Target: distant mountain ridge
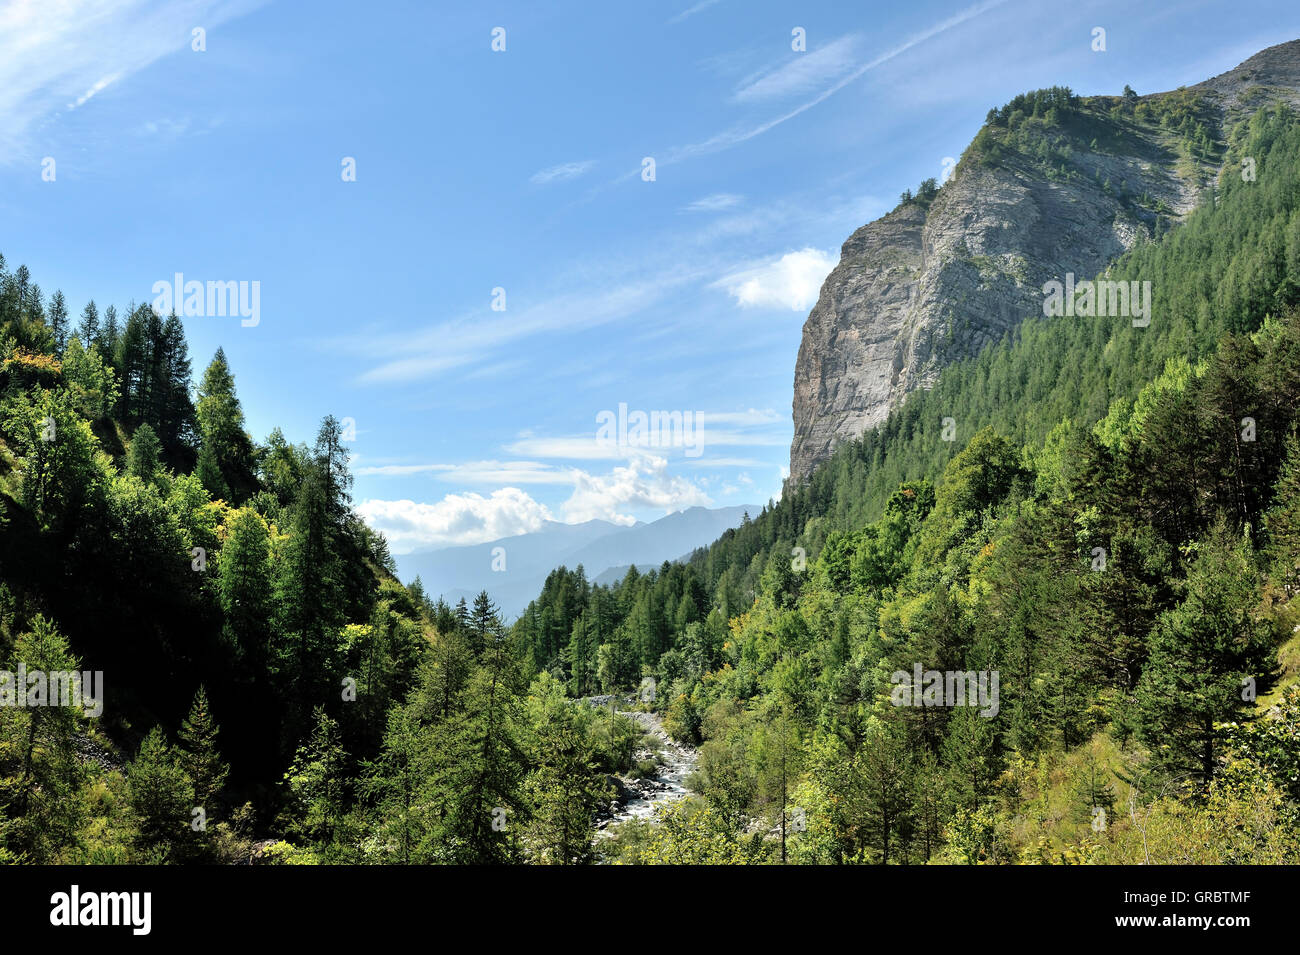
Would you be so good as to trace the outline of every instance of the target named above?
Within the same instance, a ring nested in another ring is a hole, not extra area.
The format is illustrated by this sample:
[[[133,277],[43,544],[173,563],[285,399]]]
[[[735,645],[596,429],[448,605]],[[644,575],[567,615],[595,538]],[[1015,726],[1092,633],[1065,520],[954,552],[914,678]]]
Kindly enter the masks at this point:
[[[418,576],[426,592],[435,599],[439,596],[453,604],[463,596],[468,602],[481,590],[486,589],[508,620],[518,616],[541,590],[547,576],[554,568],[583,566],[589,579],[599,578],[603,584],[621,579],[630,564],[643,570],[688,557],[693,550],[711,543],[727,530],[740,525],[746,512],[755,517],[761,510],[761,505],[743,505],[710,509],[697,506],[665,516],[659,520],[626,526],[596,519],[579,524],[547,522],[537,531],[470,546],[420,550],[396,557],[400,577],[408,583]],[[621,571],[615,579],[605,572],[616,568]]]

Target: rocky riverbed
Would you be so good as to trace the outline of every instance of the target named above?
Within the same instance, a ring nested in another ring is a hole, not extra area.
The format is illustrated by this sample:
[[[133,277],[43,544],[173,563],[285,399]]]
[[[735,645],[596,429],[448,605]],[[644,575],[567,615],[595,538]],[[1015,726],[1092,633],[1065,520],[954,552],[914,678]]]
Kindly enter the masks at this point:
[[[654,739],[656,748],[639,748],[634,757],[638,763],[658,758],[659,763],[655,775],[649,778],[617,777],[618,790],[614,812],[598,823],[599,835],[607,835],[617,824],[634,819],[652,821],[657,809],[684,798],[689,791],[685,783],[695,769],[698,758],[698,751],[673,741],[665,731],[659,714],[646,712],[617,710],[619,714],[637,723],[645,733]],[[610,697],[594,697],[587,700],[591,705],[606,708],[610,706]],[[636,699],[632,697],[620,702],[633,703]]]

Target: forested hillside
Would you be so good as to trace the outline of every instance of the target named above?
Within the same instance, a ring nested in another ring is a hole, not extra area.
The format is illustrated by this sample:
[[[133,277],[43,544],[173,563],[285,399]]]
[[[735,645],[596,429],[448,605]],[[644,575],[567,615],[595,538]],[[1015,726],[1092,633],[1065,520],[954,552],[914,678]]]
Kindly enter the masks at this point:
[[[688,562],[575,603],[583,581],[558,574],[517,631],[575,692],[589,692],[593,658],[597,681],[608,688],[643,673],[656,677],[667,724],[679,738],[700,746],[699,801],[678,807],[649,857],[761,861],[774,856],[815,862],[956,861],[1297,861],[1297,719],[1295,630],[1297,411],[1300,389],[1300,128],[1292,111],[1264,109],[1232,131],[1221,177],[1188,222],[1121,258],[1105,277],[1153,282],[1152,325],[1137,329],[1126,319],[1029,317],[1003,343],[946,370],[932,391],[914,393],[882,426],[847,444],[807,482]],[[1002,699],[993,720],[969,711],[892,706],[890,674],[922,670],[1000,671]],[[626,858],[638,859],[644,834],[628,833]],[[1262,172],[1252,181],[1239,175],[1248,156]],[[788,846],[751,836],[781,833],[784,819]],[[555,656],[567,626],[573,627],[568,653]]]
[[[46,299],[24,266],[9,272],[0,258],[0,650],[8,674],[0,674],[0,848],[4,861],[90,863],[277,860],[482,861],[516,858],[578,862],[590,856],[590,814],[606,783],[596,769],[625,770],[630,758],[630,728],[620,721],[597,754],[570,749],[576,717],[553,698],[522,700],[521,674],[488,597],[454,611],[397,582],[385,541],[352,513],[342,426],[326,416],[312,444],[292,443],[277,430],[259,444],[246,431],[232,371],[219,349],[195,389],[180,320],[132,304],[121,313],[89,303],[74,327],[60,292]],[[102,672],[95,706],[54,698],[54,673]],[[432,829],[404,822],[416,786]],[[42,674],[40,692],[20,684],[20,666]],[[530,820],[531,830],[499,824],[505,811]],[[590,792],[567,788],[586,777]]]
[[[396,581],[385,541],[353,514],[342,426],[327,416],[312,444],[247,434],[231,368],[219,350],[195,387],[180,321],[141,307],[86,309],[75,323],[59,292],[47,299],[24,268],[0,269],[0,642],[8,669],[103,671],[103,716],[72,706],[0,706],[0,858],[22,862],[517,862],[562,863],[1231,862],[1300,861],[1300,653],[1292,598],[1300,579],[1300,122],[1287,108],[1266,107],[1231,132],[1216,186],[1186,222],[1116,261],[1109,278],[1152,282],[1153,320],[1028,316],[1007,339],[958,364],[765,510],[688,560],[602,588],[561,567],[513,628],[503,628],[487,593],[454,609]],[[699,750],[690,795],[648,821],[622,821],[596,840],[619,781],[656,771],[637,722],[579,697],[633,694],[680,741]],[[897,673],[917,670],[997,672],[1001,691],[990,707],[899,705]],[[978,140],[964,161],[985,161],[993,147]],[[1190,150],[1206,152],[1189,124]]]

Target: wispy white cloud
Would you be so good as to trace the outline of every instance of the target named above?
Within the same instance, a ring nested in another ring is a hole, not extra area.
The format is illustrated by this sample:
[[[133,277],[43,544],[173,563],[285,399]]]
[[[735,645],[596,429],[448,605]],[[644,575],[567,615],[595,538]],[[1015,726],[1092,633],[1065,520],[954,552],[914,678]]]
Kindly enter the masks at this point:
[[[360,476],[409,476],[419,474],[443,471],[454,470],[456,466],[448,464],[391,464],[387,465],[379,465],[359,466],[352,469],[354,474]]]
[[[697,468],[710,468],[714,469],[727,468],[754,468],[763,466],[764,462],[757,459],[736,457],[728,458],[707,458],[687,459],[681,463]]]
[[[711,424],[724,424],[743,427],[770,424],[785,420],[785,416],[773,409],[748,409],[743,411],[731,412],[708,412],[707,421]]]
[[[444,480],[468,484],[483,484],[566,485],[574,482],[576,473],[572,470],[534,461],[475,461],[461,464],[439,476]]]
[[[743,196],[730,193],[718,193],[697,199],[683,208],[685,212],[716,212],[735,207],[743,201]]]
[[[191,0],[182,4],[145,0],[43,0],[0,5],[0,154],[13,162],[27,157],[36,128],[61,112],[75,111],[168,54],[189,48],[192,27],[200,25],[209,30],[262,4],[265,0]]]
[[[784,445],[788,440],[788,435],[772,426],[781,424],[783,419],[776,412],[751,410],[740,412],[695,412],[690,441],[674,447],[668,441],[655,445],[622,444],[598,439],[594,415],[592,432],[588,434],[553,436],[522,435],[504,448],[508,453],[547,460],[585,461],[590,460],[630,460],[651,456],[681,459],[704,466],[729,467],[731,459],[713,458],[710,449],[724,447],[767,447]],[[753,466],[747,459],[744,466]]]
[[[186,118],[175,120],[165,118],[161,119],[145,121],[139,128],[140,133],[144,135],[154,137],[176,138],[184,135],[190,129],[190,120]]]
[[[724,287],[740,307],[766,307],[805,311],[815,303],[822,283],[837,263],[838,257],[814,248],[806,248],[728,275],[714,283],[715,287]]]
[[[859,58],[860,38],[855,35],[848,35],[814,47],[806,53],[791,53],[780,65],[744,80],[735,91],[733,98],[738,103],[755,102],[805,94],[854,70]]]
[[[445,481],[463,484],[529,484],[560,485],[572,483],[573,478],[569,469],[559,468],[549,464],[533,461],[501,461],[485,460],[456,463],[425,463],[372,465],[353,468],[353,474],[360,476],[405,477],[428,474]]]
[[[95,82],[90,88],[73,102],[68,104],[67,109],[71,111],[83,105],[97,94],[106,88],[118,79],[121,74],[115,73],[104,77]]]
[[[905,53],[928,40],[1004,4],[1007,0],[984,0],[949,17],[935,22],[896,45],[843,75],[809,100],[775,117],[755,125],[736,125],[703,141],[666,150],[657,159],[657,165],[662,166],[733,147],[759,136],[817,106],[867,73]],[[774,79],[766,88],[774,93],[792,86],[799,77],[798,73],[786,74],[783,80]],[[632,178],[640,172],[631,168],[622,178]],[[827,66],[837,61],[833,59],[822,65]]]
[[[530,336],[577,332],[635,316],[687,284],[707,278],[709,265],[683,262],[617,285],[602,283],[579,292],[562,294],[520,305],[518,296],[508,300],[508,311],[500,313],[489,312],[486,300],[482,309],[431,326],[422,332],[350,337],[332,344],[354,354],[381,360],[359,376],[360,383],[383,384],[421,380],[458,366],[478,363],[493,354],[493,350]]]
[[[888,209],[893,203],[862,196],[826,195],[802,193],[739,207],[705,218],[674,216],[674,226],[653,237],[642,237],[631,250],[605,249],[598,255],[574,259],[562,273],[551,274],[540,288],[510,286],[506,312],[492,312],[486,291],[477,307],[433,318],[424,328],[395,330],[384,324],[324,339],[312,338],[312,346],[347,355],[358,367],[357,383],[380,386],[406,385],[453,372],[463,380],[477,371],[499,373],[501,368],[529,367],[531,375],[546,373],[520,361],[520,341],[578,335],[615,325],[644,335],[657,328],[673,333],[671,322],[646,323],[641,319],[686,294],[697,296],[724,275],[729,277],[769,264],[738,255],[734,240],[743,236],[746,245],[757,249],[781,236],[843,234]],[[583,361],[580,373],[588,387],[613,371]],[[719,208],[730,204],[730,192],[705,196],[700,202]],[[825,272],[812,279],[812,295]]]
[[[584,175],[596,165],[596,159],[563,163],[537,171],[529,178],[535,184],[543,185],[576,179]]]
[[[548,459],[583,461],[588,460],[622,460],[632,456],[633,451],[605,442],[596,441],[594,428],[592,434],[552,437],[525,436],[505,446],[508,453]]]
[[[721,0],[700,0],[696,4],[681,12],[671,18],[667,21],[670,25],[678,23],[707,9],[717,4]]]
[[[724,494],[734,494],[754,488],[754,481],[747,473],[742,472],[736,475],[736,483],[723,483],[722,490]]]

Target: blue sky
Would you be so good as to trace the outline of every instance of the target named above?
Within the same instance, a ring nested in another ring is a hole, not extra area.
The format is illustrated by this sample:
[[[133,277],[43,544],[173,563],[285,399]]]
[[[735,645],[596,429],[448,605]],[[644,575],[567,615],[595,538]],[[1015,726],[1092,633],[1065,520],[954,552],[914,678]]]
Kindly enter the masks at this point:
[[[804,319],[845,238],[962,152],[989,109],[1028,89],[1063,83],[1084,94],[1166,90],[1223,72],[1261,48],[1300,36],[1300,14],[1291,2],[990,2],[836,3],[715,0],[631,3],[387,3],[70,0],[0,4],[0,244],[11,268],[25,262],[47,294],[61,287],[72,306],[151,301],[153,284],[181,271],[188,280],[260,282],[260,322],[251,328],[228,316],[186,318],[196,382],[218,344],[230,358],[251,432],[260,440],[278,424],[292,440],[310,440],[324,413],[354,420],[354,497],[365,517],[388,534],[394,550],[479,542],[536,528],[542,520],[650,520],[681,507],[761,502],[778,495],[788,457],[793,368]],[[699,449],[597,441],[598,414],[620,408],[700,413]],[[1091,50],[1095,26],[1106,29],[1107,51]],[[806,51],[792,50],[794,27],[806,31]],[[495,27],[505,29],[505,51],[491,49]],[[355,159],[355,182],[341,176],[345,156]],[[55,181],[41,179],[45,158],[55,159]],[[643,178],[644,157],[655,159],[654,181]],[[504,311],[493,310],[494,290],[504,289]]]

